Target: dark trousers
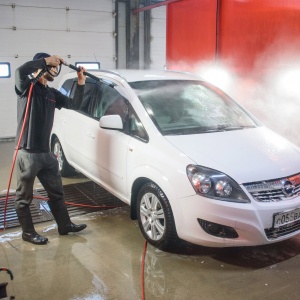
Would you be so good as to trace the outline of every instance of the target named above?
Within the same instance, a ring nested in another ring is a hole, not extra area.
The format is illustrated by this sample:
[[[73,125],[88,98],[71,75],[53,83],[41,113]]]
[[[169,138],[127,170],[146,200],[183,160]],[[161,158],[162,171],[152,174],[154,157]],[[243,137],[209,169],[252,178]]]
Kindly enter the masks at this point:
[[[35,178],[37,177],[47,192],[48,194],[50,203],[57,203],[63,201],[63,189],[61,177],[58,167],[58,162],[54,154],[50,152],[48,153],[30,153],[21,149],[18,152],[15,169],[17,180],[17,184],[15,205],[16,209],[21,209],[29,206],[33,198],[33,187]]]

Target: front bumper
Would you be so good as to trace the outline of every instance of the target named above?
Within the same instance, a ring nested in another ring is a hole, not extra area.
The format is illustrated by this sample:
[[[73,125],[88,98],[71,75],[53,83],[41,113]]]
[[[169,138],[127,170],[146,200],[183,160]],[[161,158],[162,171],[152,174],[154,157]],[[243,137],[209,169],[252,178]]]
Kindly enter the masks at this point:
[[[294,222],[287,227],[294,227],[294,230],[284,230],[282,235],[277,234],[278,230],[273,228],[273,214],[289,211],[300,207],[300,196],[287,201],[260,203],[252,199],[251,203],[247,204],[228,202],[203,197],[199,195],[194,195],[189,197],[178,199],[172,202],[172,207],[178,236],[182,239],[195,244],[212,247],[254,246],[273,243],[288,239],[300,233],[300,222]],[[238,238],[226,238],[214,236],[205,232],[199,224],[198,219],[204,220],[233,228],[238,234]]]

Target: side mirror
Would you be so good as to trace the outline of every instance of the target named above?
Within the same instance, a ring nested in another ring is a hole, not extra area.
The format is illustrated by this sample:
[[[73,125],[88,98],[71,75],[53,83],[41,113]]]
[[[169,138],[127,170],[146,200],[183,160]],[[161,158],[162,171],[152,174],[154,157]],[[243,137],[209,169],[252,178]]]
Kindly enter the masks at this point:
[[[118,115],[106,115],[108,116],[103,116],[100,118],[99,125],[102,128],[107,129],[122,130],[123,128],[123,123],[121,117]]]

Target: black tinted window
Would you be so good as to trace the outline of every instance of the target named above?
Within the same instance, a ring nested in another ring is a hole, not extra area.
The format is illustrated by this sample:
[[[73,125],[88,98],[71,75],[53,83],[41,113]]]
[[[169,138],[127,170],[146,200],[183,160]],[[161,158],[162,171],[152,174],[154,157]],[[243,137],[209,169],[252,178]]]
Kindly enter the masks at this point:
[[[70,94],[74,81],[73,79],[69,79],[67,80],[66,80],[64,84],[63,84],[59,90],[61,93],[69,97],[70,95]]]
[[[91,107],[91,103],[93,100],[93,95],[95,91],[96,87],[96,83],[86,82],[84,92],[84,97],[82,105],[80,109],[80,111],[86,114],[90,114],[89,109],[90,105]]]

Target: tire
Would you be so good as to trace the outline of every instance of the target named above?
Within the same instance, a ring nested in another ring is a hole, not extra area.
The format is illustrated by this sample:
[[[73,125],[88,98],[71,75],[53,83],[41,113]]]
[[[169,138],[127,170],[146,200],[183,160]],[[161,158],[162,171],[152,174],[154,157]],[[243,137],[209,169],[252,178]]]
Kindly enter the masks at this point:
[[[150,182],[143,185],[140,190],[137,197],[137,216],[140,229],[144,237],[149,243],[163,251],[172,249],[179,241],[179,239],[176,231],[174,219],[171,207],[167,198],[161,189],[155,184]]]
[[[62,177],[67,177],[75,175],[76,173],[75,169],[70,165],[66,159],[60,142],[58,138],[55,138],[52,144],[52,151],[57,158],[60,172]]]

